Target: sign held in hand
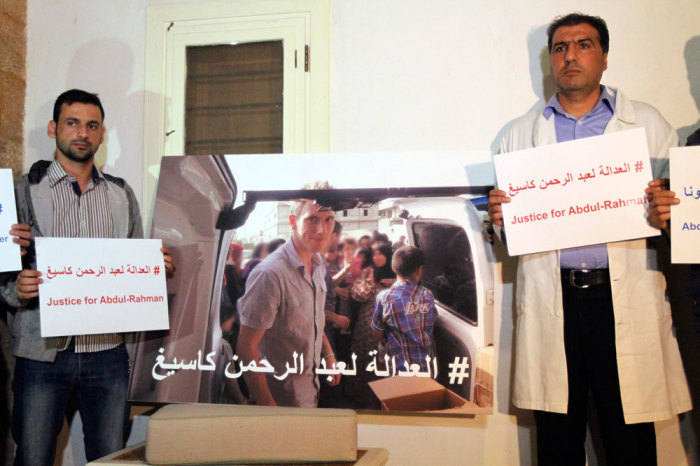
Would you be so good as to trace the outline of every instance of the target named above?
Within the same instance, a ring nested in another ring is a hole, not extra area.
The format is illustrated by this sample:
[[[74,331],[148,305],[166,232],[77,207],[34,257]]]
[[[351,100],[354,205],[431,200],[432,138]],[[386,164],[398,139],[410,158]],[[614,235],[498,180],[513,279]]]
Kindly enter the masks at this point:
[[[164,261],[161,251],[162,241],[153,239],[96,239],[74,238],[36,238],[37,268],[42,274],[43,283],[39,286],[41,337],[124,332],[167,329],[169,325]]]
[[[511,202],[502,206],[509,255],[516,255],[653,236],[660,232],[648,224],[646,218],[647,201],[644,191],[652,176],[645,129],[637,129],[538,147],[494,156],[495,169],[499,187],[511,198]]]

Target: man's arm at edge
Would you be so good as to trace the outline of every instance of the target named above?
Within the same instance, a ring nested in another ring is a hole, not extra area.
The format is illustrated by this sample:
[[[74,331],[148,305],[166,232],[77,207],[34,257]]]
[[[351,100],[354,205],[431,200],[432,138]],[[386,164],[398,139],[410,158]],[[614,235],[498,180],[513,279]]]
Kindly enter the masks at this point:
[[[267,329],[255,329],[241,324],[237,347],[237,353],[240,358],[242,363],[248,364],[252,361],[260,362],[259,345]],[[255,401],[257,405],[272,406],[278,405],[270,392],[265,373],[260,373],[246,372],[244,377],[252,397]]]

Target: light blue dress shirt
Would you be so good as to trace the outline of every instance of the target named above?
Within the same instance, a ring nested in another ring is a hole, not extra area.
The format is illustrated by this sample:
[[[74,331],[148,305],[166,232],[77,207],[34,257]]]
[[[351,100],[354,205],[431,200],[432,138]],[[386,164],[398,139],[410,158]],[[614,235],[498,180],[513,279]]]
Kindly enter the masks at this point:
[[[543,111],[543,115],[548,119],[554,116],[557,142],[562,142],[594,136],[602,135],[614,112],[615,100],[605,87],[601,85],[601,94],[594,108],[585,115],[578,119],[564,111],[558,100],[557,94],[554,94]],[[602,269],[608,267],[608,260],[606,244],[592,245],[565,249],[561,249],[560,262],[560,268],[583,269]]]

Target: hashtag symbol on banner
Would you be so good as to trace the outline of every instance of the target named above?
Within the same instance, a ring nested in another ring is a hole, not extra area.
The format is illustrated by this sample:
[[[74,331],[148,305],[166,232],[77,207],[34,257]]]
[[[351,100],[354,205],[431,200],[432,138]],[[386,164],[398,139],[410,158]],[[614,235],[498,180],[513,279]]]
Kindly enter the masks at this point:
[[[637,161],[635,164],[635,169],[637,173],[641,172],[643,168],[643,162],[641,161]]]
[[[156,265],[154,268],[154,273],[155,275],[159,275],[160,271],[160,267]]]
[[[468,357],[455,357],[454,362],[449,363],[450,373],[449,371],[450,384],[463,384],[463,379],[469,377],[469,367]]]

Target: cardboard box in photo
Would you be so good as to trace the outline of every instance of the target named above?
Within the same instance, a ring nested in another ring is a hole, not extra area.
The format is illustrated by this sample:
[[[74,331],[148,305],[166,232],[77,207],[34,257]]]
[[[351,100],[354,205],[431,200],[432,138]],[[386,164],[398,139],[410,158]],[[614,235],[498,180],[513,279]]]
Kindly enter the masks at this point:
[[[492,406],[482,407],[463,398],[431,378],[391,377],[368,383],[370,387],[381,402],[383,411],[402,411],[435,414],[492,414]]]

